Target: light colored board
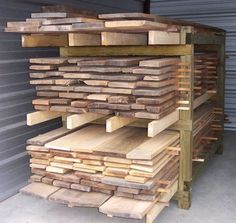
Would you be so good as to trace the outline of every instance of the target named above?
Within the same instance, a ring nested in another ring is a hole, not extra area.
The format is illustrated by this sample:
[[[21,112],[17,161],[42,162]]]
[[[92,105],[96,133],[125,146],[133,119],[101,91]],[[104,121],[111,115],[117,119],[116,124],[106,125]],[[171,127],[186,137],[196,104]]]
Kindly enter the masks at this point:
[[[48,166],[46,169],[47,172],[50,172],[63,174],[69,171],[68,169],[60,168],[58,167]]]
[[[99,119],[105,116],[105,115],[93,113],[87,113],[83,114],[79,114],[73,115],[67,117],[67,128],[69,129],[73,129],[75,128],[91,122],[95,120]]]
[[[130,164],[118,163],[113,162],[109,162],[105,161],[104,164],[106,167],[111,167],[120,168],[129,169],[130,168]]]
[[[41,183],[31,183],[20,190],[20,193],[28,195],[30,195],[46,199],[51,195],[60,189],[57,187]]]
[[[113,117],[112,117],[106,120],[106,132],[112,132],[116,130],[132,123],[135,121],[136,121],[136,119],[121,117],[115,116]]]
[[[116,81],[112,81],[108,83],[108,87],[115,88],[128,88],[132,89],[136,88],[137,82],[126,82],[122,81],[124,82],[118,81],[120,82]]]
[[[104,157],[103,160],[107,162],[119,163],[124,164],[130,164],[133,162],[130,160],[121,158],[113,157]]]
[[[106,184],[118,186],[130,188],[143,189],[151,190],[150,189],[157,183],[153,180],[147,180],[146,178],[146,182],[139,182],[141,183],[133,182],[129,182],[126,180],[121,178],[115,177],[110,177],[106,176],[101,179],[101,182]]]
[[[69,33],[68,36],[69,42],[69,46],[97,46],[101,45],[101,36],[98,34],[93,34],[75,33]]]
[[[175,111],[158,120],[153,121],[149,123],[148,124],[148,137],[153,137],[175,123],[179,120],[179,110],[175,110]]]
[[[49,149],[48,149],[43,146],[32,145],[28,145],[26,148],[27,151],[32,151],[45,152],[49,152]]]
[[[71,169],[72,171],[73,167],[73,163],[62,162],[52,161],[54,162],[50,162],[50,166],[54,167],[58,167],[64,169]]]
[[[121,21],[109,21],[105,22],[105,27],[109,29],[107,30],[114,28],[112,29],[119,30],[127,30],[131,31],[135,30],[136,33],[139,30],[146,31],[151,29],[152,30],[165,30],[168,28],[167,24],[156,22],[149,21],[145,20],[123,20]]]
[[[81,160],[77,158],[71,158],[65,157],[55,156],[52,158],[56,161],[57,161],[61,162],[59,161],[64,162],[70,162],[77,163],[81,163]]]
[[[94,192],[84,192],[76,190],[68,189],[61,189],[49,197],[49,200],[54,201],[61,203],[66,204],[71,207],[75,206],[80,207],[98,207],[102,205],[106,200],[110,198],[110,196],[102,193]]]
[[[91,94],[87,96],[88,101],[89,100],[102,101],[107,101],[110,96],[109,94]]]
[[[166,58],[152,59],[148,60],[140,61],[139,66],[144,67],[153,67],[158,68],[167,66],[176,65],[180,62],[180,59],[175,57],[176,58]]]
[[[107,167],[105,171],[105,173],[112,174],[115,176],[119,176],[124,177],[128,175],[129,173],[129,169],[120,168],[112,167]]]
[[[126,180],[130,182],[143,183],[144,183],[148,181],[148,178],[139,176],[128,175],[125,177],[125,181]]]
[[[45,98],[40,98],[32,100],[32,104],[35,105],[49,105],[50,103],[49,99]]]
[[[83,17],[74,17],[72,18],[53,19],[48,19],[42,22],[43,25],[55,25],[66,24],[79,23],[88,22],[86,23],[93,22],[102,22],[100,23],[104,22],[101,20],[89,18]]]
[[[43,164],[31,163],[29,166],[32,168],[36,168],[45,170],[47,167],[47,165]]]
[[[30,163],[39,164],[46,165],[50,165],[50,160],[39,159],[35,158],[31,158],[30,161]]]
[[[176,181],[170,188],[170,192],[168,193],[163,193],[158,201],[159,201],[159,203],[154,204],[152,208],[150,209],[146,215],[146,223],[152,223],[165,207],[165,205],[162,205],[160,202],[164,202],[163,203],[169,202],[174,195],[177,191],[178,187],[178,183]]]
[[[131,188],[119,187],[118,186],[117,191],[127,193],[135,194],[139,194],[140,192],[140,190],[139,189]]]
[[[69,58],[59,57],[47,57],[45,58],[30,58],[29,62],[32,64],[41,64],[48,65],[46,64],[55,65],[63,64],[67,63],[68,59]]]
[[[67,35],[22,35],[21,39],[22,45],[22,47],[64,47],[68,46],[68,40]]]
[[[170,44],[180,44],[180,33],[169,32],[161,31],[149,31],[148,43],[149,45]]]
[[[38,112],[35,112],[27,114],[27,124],[28,126],[32,126],[37,124],[51,120],[62,116],[62,113],[56,112],[40,111],[36,111]]]
[[[146,141],[149,138],[147,138],[145,129],[132,127],[127,127],[116,130],[112,133],[106,133],[110,135],[117,134],[119,134],[118,137],[111,138],[109,141],[104,142],[104,143],[99,145],[94,149],[94,153],[96,154],[108,156],[113,156],[118,157],[125,158],[127,153],[135,148],[140,144]]]
[[[91,191],[91,187],[83,185],[77,184],[71,184],[71,189],[73,189],[81,191],[90,192]]]
[[[89,165],[82,163],[74,163],[73,167],[74,166],[76,168],[84,169],[88,170],[92,170],[99,171],[101,172],[105,170],[105,166],[101,166]]]
[[[106,46],[121,45],[147,45],[147,34],[137,34],[125,33],[107,32],[102,32],[101,35],[101,39],[102,45]]]
[[[154,137],[139,145],[131,151],[126,155],[126,158],[131,159],[135,159],[150,160],[152,159],[159,154],[170,145],[176,141],[179,137],[179,133],[175,131],[167,131],[167,130],[160,133]]]
[[[105,128],[103,126],[99,125],[91,125],[82,129],[67,135],[51,142],[46,144],[44,147],[58,150],[82,152],[91,153],[98,148],[100,148],[100,145],[106,144],[110,141],[115,139],[129,131],[129,129],[121,129],[111,134],[105,132]]]
[[[92,86],[106,86],[104,87],[108,86],[108,81],[104,80],[86,80],[82,81],[87,85]]]
[[[50,141],[55,140],[55,139],[63,136],[76,130],[68,130],[67,128],[63,127],[60,128],[56,129],[43,134],[41,134],[37,136],[27,140],[27,143],[30,144],[43,146],[46,143]]]
[[[152,14],[140,13],[135,12],[133,13],[115,13],[103,14],[99,14],[98,17],[100,19],[108,20],[112,20],[121,19],[121,20],[128,19],[142,19],[151,20],[155,20],[156,16]]]
[[[133,218],[138,219],[142,219],[145,215],[146,213],[149,209],[152,204],[152,202],[148,201],[141,201],[129,198],[128,198],[113,196],[106,202],[101,206],[99,207],[99,211],[107,215],[116,217]]]
[[[198,97],[194,100],[193,109],[195,109],[200,106],[200,105],[204,103],[212,97],[207,93],[204,94]]]

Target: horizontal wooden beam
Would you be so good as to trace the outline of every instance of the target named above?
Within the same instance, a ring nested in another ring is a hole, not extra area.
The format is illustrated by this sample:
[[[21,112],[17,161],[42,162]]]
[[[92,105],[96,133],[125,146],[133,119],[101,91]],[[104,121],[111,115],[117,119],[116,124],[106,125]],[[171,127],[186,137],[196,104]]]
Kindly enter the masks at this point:
[[[27,124],[28,126],[32,126],[38,124],[60,117],[64,114],[59,112],[42,111],[38,111],[36,112],[35,112],[27,114]]]
[[[118,46],[101,46],[85,47],[87,46],[81,47],[64,47],[60,48],[60,55],[63,56],[135,56],[133,55],[140,56],[155,56],[159,55],[166,56],[177,55],[175,56],[187,55],[191,55],[192,51],[192,45],[162,45],[156,46],[123,46],[122,47]]]
[[[175,111],[166,116],[165,117],[158,120],[153,121],[148,124],[148,137],[153,137],[170,126],[172,125],[179,120],[179,110],[175,110]]]
[[[113,117],[112,117],[106,120],[106,132],[110,132],[110,133],[116,130],[132,123],[136,121],[137,120],[132,118],[128,118],[115,116]]]
[[[67,117],[67,128],[69,129],[73,129],[75,128],[91,122],[98,119],[102,118],[103,117],[107,115],[105,115],[95,113],[85,113],[83,114],[77,114],[71,115]]]

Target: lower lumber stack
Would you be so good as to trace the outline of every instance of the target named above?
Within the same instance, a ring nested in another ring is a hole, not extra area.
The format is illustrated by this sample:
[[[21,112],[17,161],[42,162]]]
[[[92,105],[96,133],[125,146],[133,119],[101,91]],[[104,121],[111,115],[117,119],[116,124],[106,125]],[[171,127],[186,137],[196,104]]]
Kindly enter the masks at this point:
[[[144,129],[132,127],[124,127],[112,133],[106,133],[105,127],[101,125],[90,125],[84,128],[69,130],[63,127],[28,140],[27,152],[31,156],[30,165],[33,174],[30,179],[31,183],[20,191],[23,193],[29,194],[72,206],[99,207],[99,211],[110,216],[127,217],[141,219],[155,206],[165,207],[177,189],[177,185],[179,162],[179,132],[167,130],[152,138],[147,137]],[[130,209],[126,207],[138,207]]]

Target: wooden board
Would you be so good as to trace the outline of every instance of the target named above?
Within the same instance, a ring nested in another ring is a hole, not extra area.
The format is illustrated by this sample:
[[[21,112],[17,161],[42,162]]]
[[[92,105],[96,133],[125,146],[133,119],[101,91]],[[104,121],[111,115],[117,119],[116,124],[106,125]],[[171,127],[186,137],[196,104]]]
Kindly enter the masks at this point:
[[[71,130],[70,130],[65,127],[61,127],[61,128],[56,129],[43,134],[41,134],[37,136],[27,140],[28,145],[29,144],[38,145],[44,146],[43,145],[50,141],[55,140],[55,139],[63,136],[76,130],[77,129]]]
[[[159,31],[149,31],[148,43],[149,45],[164,44],[180,44],[180,33],[171,32]]]
[[[134,149],[127,154],[126,157],[126,158],[131,159],[135,159],[150,160],[160,153],[165,149],[179,138],[179,133],[174,131],[167,131],[167,130],[160,133],[154,137],[139,145]]]
[[[126,154],[130,151],[137,147],[138,145],[147,140],[146,133],[145,129],[130,127],[125,127],[127,128],[122,128],[117,130],[112,133],[106,133],[109,134],[113,134],[119,131],[123,133],[124,134],[119,134],[119,136],[115,138],[113,138],[101,144],[94,149],[94,153],[97,154],[110,156],[121,157],[126,157]]]
[[[151,20],[151,21],[155,20],[156,16],[155,15],[143,13],[134,12],[132,13],[115,13],[103,14],[99,14],[98,17],[99,19],[110,20],[116,20],[121,19],[119,20],[128,19],[140,19]]]
[[[70,151],[85,152],[91,153],[104,143],[104,144],[110,140],[112,140],[119,136],[119,135],[124,134],[128,131],[130,131],[128,129],[124,129],[118,130],[115,132],[111,134],[105,132],[105,128],[103,126],[97,125],[91,125],[82,129],[67,135],[51,142],[46,144],[45,147],[48,148],[66,151]]]
[[[107,32],[102,32],[101,35],[101,44],[105,46],[120,45],[147,45],[147,34],[137,34],[125,33]]]
[[[110,196],[102,193],[94,192],[84,192],[76,190],[68,189],[61,189],[49,197],[49,200],[54,201],[61,203],[66,204],[71,207],[75,207],[73,206],[80,207],[98,207],[102,205],[106,200],[110,198]]]
[[[30,195],[46,199],[51,195],[60,189],[59,188],[59,187],[54,186],[41,183],[32,183],[28,185],[21,189],[20,188],[20,193],[28,195]]]
[[[21,39],[22,47],[64,47],[68,46],[68,40],[67,35],[47,35],[43,34],[45,35],[22,35]]]
[[[76,33],[70,33],[68,34],[69,42],[69,46],[97,46],[101,45],[101,36],[98,34],[92,34]]]
[[[99,207],[99,211],[110,216],[119,217],[129,218],[142,219],[145,215],[146,213],[149,209],[152,204],[152,202],[150,201],[139,201],[134,199],[121,197],[113,196],[106,202],[101,206]]]

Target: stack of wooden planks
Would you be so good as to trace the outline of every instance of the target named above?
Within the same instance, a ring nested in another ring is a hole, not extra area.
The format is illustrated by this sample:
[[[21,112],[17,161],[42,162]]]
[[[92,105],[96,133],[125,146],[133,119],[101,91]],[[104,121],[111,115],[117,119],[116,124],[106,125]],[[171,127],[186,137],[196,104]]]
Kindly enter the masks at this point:
[[[31,194],[65,203],[72,206],[86,206],[97,207],[101,205],[109,198],[108,202],[118,199],[126,205],[130,202],[149,202],[151,205],[158,201],[162,196],[173,192],[171,189],[176,183],[178,177],[179,155],[179,132],[167,130],[150,139],[146,135],[144,129],[132,127],[126,127],[118,130],[112,133],[106,133],[105,128],[101,125],[90,125],[80,129],[69,130],[63,127],[38,136],[28,140],[27,151],[31,157],[30,162],[30,166],[33,174],[29,180],[33,183],[22,190],[23,193]],[[70,202],[71,197],[67,199],[65,194],[74,196],[83,192],[86,193],[83,198],[88,197],[86,201],[80,201],[76,203]],[[37,189],[42,184],[46,184],[55,189],[52,194],[45,196],[45,191]],[[105,213],[113,210],[114,204],[109,207],[105,204],[101,207],[101,211]],[[127,209],[125,214],[128,216],[133,214]],[[135,216],[143,216],[142,211]],[[120,216],[119,213],[113,213],[114,216]]]
[[[43,6],[41,12],[32,13],[30,18],[28,18],[24,21],[9,21],[5,30],[7,32],[15,32],[27,34],[22,36],[22,46],[26,47],[55,46],[61,47],[66,46],[95,46],[102,45],[106,46],[111,45],[145,45],[168,44],[180,44],[180,27],[182,23],[177,21],[171,20],[154,15],[139,13],[128,13],[102,14],[98,15],[92,12],[72,8],[58,5],[59,6]],[[210,32],[209,28],[204,26],[201,28],[194,26],[195,32]]]
[[[80,113],[92,112],[106,115],[113,114],[126,117],[135,118],[158,119],[174,111],[177,107],[177,80],[176,78],[179,59],[174,57],[160,58],[141,57],[93,58],[82,57],[78,58],[66,58],[61,57],[57,58],[36,58],[30,60],[30,67],[31,71],[30,75],[31,79],[30,83],[36,86],[38,99],[32,100],[35,110]]]

